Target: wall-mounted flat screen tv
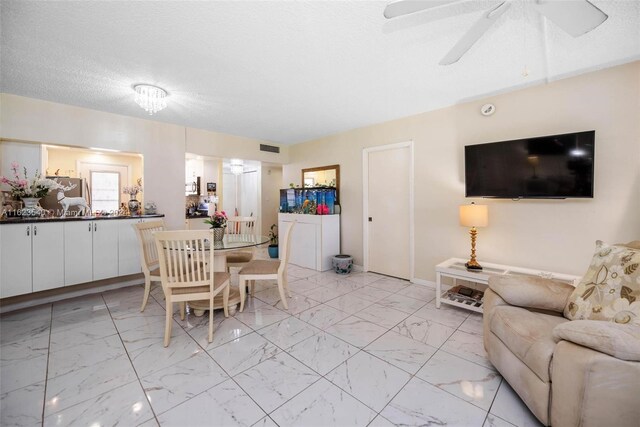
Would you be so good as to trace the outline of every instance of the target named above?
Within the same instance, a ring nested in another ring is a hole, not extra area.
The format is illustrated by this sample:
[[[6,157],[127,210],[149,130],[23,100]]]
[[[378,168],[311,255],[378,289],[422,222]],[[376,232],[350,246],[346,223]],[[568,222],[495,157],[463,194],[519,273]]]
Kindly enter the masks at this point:
[[[595,139],[595,130],[582,132],[465,146],[465,173],[466,197],[515,198],[593,198]]]

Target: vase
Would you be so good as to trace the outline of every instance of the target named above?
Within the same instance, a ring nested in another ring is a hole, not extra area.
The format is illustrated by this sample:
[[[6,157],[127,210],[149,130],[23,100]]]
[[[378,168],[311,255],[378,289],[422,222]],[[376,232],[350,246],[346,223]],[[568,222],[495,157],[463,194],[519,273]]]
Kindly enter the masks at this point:
[[[131,216],[136,215],[140,214],[139,213],[140,207],[140,203],[135,197],[137,196],[133,195],[132,195],[130,200],[128,202],[128,208]]]
[[[335,255],[332,259],[332,265],[334,269],[337,274],[349,274],[352,270],[353,262],[353,258],[349,255]]]
[[[219,242],[223,240],[224,236],[224,228],[222,227],[215,227],[217,228],[212,228],[213,232],[214,243],[215,242]]]
[[[40,216],[41,209],[38,205],[40,198],[23,197],[22,200],[24,204],[24,208],[21,211],[21,217],[35,217]]]

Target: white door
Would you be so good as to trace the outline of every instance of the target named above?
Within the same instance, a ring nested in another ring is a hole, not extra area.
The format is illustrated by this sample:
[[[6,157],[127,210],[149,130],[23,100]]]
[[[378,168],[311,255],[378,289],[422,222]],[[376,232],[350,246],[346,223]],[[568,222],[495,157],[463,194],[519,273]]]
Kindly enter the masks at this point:
[[[93,221],[71,221],[64,223],[64,248],[65,286],[89,282],[93,281],[93,250],[92,237]]]
[[[118,220],[104,220],[102,221],[93,221],[93,280],[100,280],[118,276]]]
[[[378,147],[364,151],[364,165],[367,169],[365,176],[365,181],[367,196],[365,210],[365,250],[368,255],[366,266],[369,271],[375,272],[404,279],[412,279],[412,201],[412,145],[408,143],[386,147]]]
[[[31,224],[5,224],[0,226],[2,229],[2,236],[0,254],[0,297],[4,298],[12,296],[30,293],[32,292],[31,233]]]
[[[64,235],[63,224],[59,223],[41,223],[32,225],[32,255],[33,292],[56,288],[64,286]]]

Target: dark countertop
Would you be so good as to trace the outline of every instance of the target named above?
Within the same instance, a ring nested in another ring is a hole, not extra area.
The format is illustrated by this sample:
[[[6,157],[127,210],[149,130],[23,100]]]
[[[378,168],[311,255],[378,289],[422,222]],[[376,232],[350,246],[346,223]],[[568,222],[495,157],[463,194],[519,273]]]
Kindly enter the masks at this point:
[[[11,217],[0,219],[0,224],[23,224],[30,223],[53,222],[85,221],[106,220],[131,219],[148,218],[159,218],[164,217],[164,214],[156,214],[152,215],[122,216],[85,216],[79,217],[75,216],[63,217],[32,217],[28,218],[16,217]]]
[[[197,219],[201,218],[202,219],[206,219],[210,217],[208,215],[200,214],[202,215],[188,214],[186,215],[186,219]]]

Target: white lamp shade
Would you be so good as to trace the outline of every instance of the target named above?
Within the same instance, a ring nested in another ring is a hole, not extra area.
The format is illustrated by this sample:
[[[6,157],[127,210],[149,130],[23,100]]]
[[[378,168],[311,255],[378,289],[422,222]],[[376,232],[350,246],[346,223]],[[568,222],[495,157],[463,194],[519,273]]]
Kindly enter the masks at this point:
[[[487,205],[478,205],[472,203],[472,204],[460,206],[459,210],[460,224],[461,226],[470,227],[486,227],[488,224],[488,209]]]

